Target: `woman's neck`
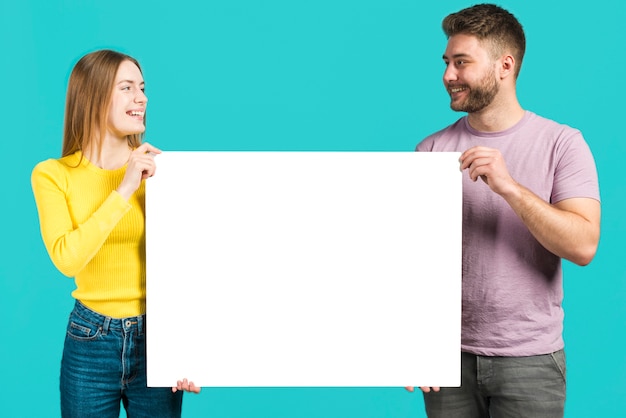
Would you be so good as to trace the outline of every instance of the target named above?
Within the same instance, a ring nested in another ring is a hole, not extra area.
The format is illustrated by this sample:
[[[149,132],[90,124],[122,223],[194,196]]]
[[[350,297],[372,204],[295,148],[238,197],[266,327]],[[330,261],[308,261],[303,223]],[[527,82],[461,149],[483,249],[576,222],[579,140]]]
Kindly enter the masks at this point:
[[[83,151],[83,155],[93,164],[103,169],[112,170],[118,169],[122,167],[127,163],[132,150],[125,138],[105,138],[100,147],[98,145],[98,141],[92,141]]]

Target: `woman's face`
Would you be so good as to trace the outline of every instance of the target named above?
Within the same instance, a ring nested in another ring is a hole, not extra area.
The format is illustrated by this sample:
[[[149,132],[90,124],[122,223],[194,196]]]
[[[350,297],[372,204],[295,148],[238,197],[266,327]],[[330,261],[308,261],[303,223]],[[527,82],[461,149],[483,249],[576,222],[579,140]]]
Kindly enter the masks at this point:
[[[144,117],[148,99],[144,93],[144,81],[140,70],[132,61],[124,61],[120,64],[115,78],[108,118],[108,134],[120,139],[133,134],[145,132]]]

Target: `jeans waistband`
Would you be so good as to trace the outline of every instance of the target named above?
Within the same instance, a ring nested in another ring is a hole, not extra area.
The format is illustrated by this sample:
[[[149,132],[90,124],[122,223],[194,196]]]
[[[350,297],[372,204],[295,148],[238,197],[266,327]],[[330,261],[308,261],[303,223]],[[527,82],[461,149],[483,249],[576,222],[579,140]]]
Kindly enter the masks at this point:
[[[75,301],[74,311],[83,318],[89,321],[99,325],[102,327],[102,331],[105,335],[110,330],[127,330],[131,328],[136,327],[138,335],[143,335],[145,328],[145,314],[137,316],[124,318],[114,318],[103,315],[90,309],[84,305],[78,300]]]

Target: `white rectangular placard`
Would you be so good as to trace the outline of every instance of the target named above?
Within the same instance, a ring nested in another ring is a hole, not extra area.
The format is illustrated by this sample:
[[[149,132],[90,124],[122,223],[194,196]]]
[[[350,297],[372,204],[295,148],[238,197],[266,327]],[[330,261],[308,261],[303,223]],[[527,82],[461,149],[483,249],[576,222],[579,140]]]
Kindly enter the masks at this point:
[[[200,386],[458,386],[460,382],[461,250],[462,197],[458,153],[370,152],[165,152],[156,156],[157,174],[146,182],[147,331],[148,385],[172,386],[184,376]]]

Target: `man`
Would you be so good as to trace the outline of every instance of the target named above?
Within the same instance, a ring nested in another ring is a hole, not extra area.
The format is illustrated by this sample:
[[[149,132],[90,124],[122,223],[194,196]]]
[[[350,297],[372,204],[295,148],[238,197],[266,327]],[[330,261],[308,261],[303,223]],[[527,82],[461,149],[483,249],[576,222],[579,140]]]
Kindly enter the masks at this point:
[[[463,179],[463,250],[462,367],[460,388],[422,388],[429,418],[563,417],[565,394],[565,364],[562,333],[563,316],[562,301],[563,296],[561,258],[586,266],[594,257],[599,240],[600,220],[599,190],[594,160],[580,132],[524,110],[516,98],[516,83],[525,50],[525,36],[521,25],[511,13],[495,5],[480,4],[447,16],[442,24],[449,41],[443,57],[446,67],[443,80],[451,99],[451,108],[468,114],[448,127],[428,137],[417,145],[417,152],[461,151],[460,164],[467,174]]]

